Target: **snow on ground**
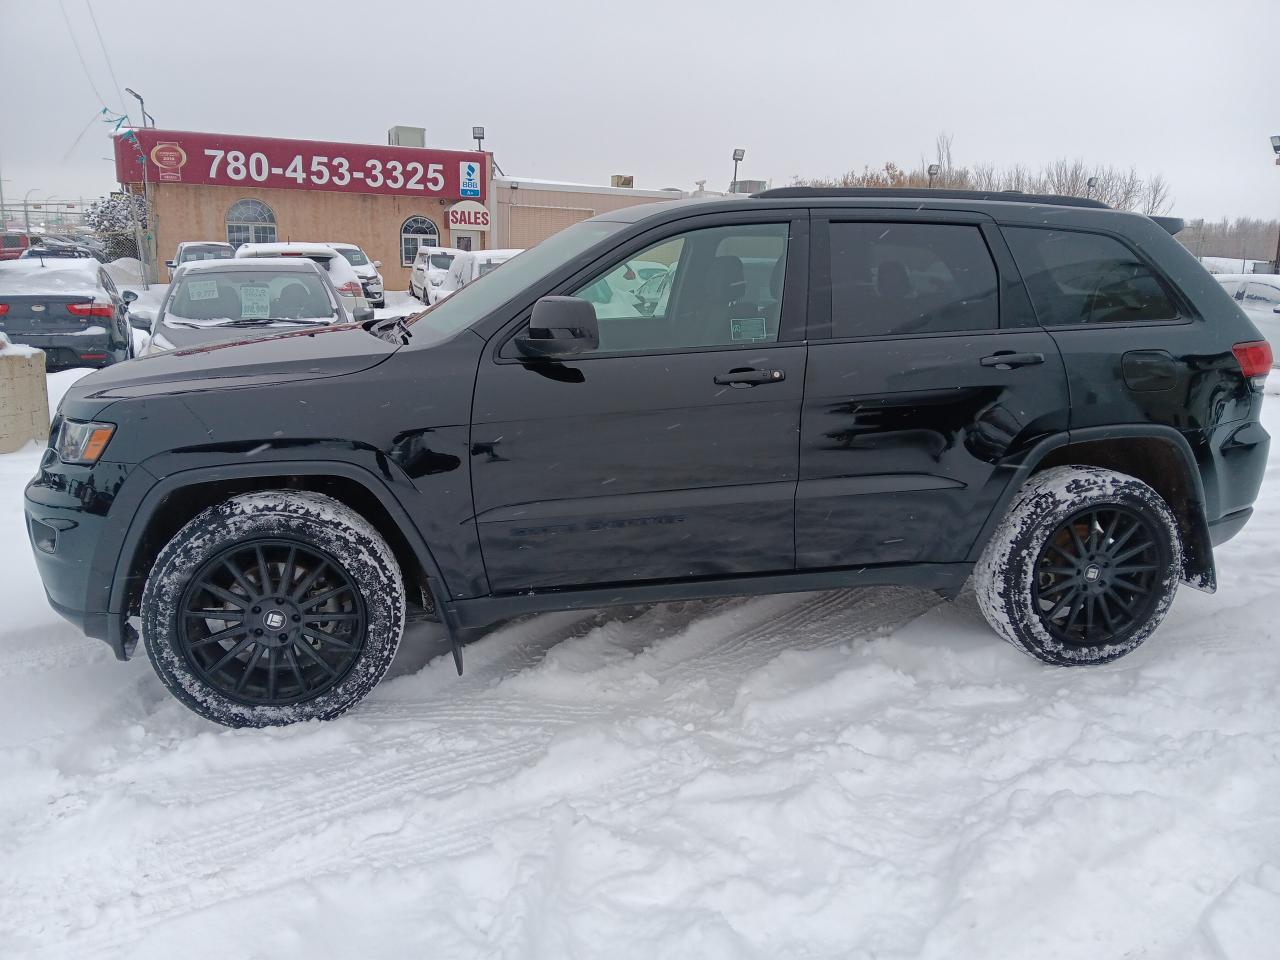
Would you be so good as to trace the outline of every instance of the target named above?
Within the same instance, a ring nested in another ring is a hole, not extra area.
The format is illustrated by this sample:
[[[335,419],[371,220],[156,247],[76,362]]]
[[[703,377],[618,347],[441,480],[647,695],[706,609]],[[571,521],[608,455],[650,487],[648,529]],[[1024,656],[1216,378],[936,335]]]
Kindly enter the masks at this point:
[[[968,595],[949,605],[912,589],[869,589],[538,616],[504,626],[467,649],[468,673],[459,680],[434,628],[409,634],[390,680],[356,711],[335,722],[269,730],[223,730],[192,715],[165,693],[144,659],[118,664],[103,644],[84,639],[46,608],[25,542],[18,497],[39,456],[34,448],[0,458],[0,536],[11,545],[0,587],[0,957],[163,957],[788,958],[1164,958],[1273,959],[1280,939],[1280,714],[1280,447],[1252,524],[1218,554],[1221,584],[1217,597],[1182,589],[1166,623],[1137,653],[1104,668],[1045,668],[993,637]],[[1280,434],[1280,400],[1271,399],[1265,422]]]

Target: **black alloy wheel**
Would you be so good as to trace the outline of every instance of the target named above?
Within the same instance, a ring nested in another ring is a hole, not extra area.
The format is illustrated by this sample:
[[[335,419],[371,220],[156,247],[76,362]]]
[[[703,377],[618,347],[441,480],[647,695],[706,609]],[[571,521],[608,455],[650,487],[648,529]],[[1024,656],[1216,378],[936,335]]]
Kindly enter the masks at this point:
[[[1045,630],[1059,643],[1074,647],[1121,643],[1148,621],[1161,599],[1160,582],[1169,566],[1168,536],[1162,536],[1146,516],[1126,506],[1110,504],[1087,507],[1071,516],[1058,527],[1046,541],[1036,560],[1032,588],[1033,605]]]
[[[366,642],[368,619],[362,597],[349,573],[332,555],[310,544],[284,539],[256,539],[236,544],[214,555],[197,570],[184,591],[178,616],[177,646],[192,671],[207,685],[232,700],[251,706],[280,706],[315,698],[342,681],[357,661]]]

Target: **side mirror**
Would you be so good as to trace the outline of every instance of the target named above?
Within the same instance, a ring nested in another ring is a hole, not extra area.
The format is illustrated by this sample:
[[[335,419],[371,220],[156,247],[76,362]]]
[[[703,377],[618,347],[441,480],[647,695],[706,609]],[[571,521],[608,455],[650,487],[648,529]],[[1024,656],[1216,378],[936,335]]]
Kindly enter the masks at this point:
[[[1273,308],[1273,313],[1280,314],[1280,306],[1275,306],[1277,307]]]
[[[176,264],[174,260],[166,260],[165,263],[166,267],[172,270],[176,268]]]
[[[129,304],[138,299],[138,294],[134,291],[130,289],[126,289],[120,292],[121,299],[125,304]]]
[[[131,308],[128,313],[128,320],[131,326],[137,329],[148,331],[150,330],[155,320],[155,314],[153,311],[141,308]]]
[[[599,347],[599,331],[595,310],[589,302],[575,297],[550,296],[539,299],[534,306],[529,327],[516,336],[515,343],[517,350],[526,356],[542,358],[570,356],[594,350]]]
[[[364,323],[373,320],[375,317],[374,309],[368,306],[355,307],[352,313],[353,320],[357,323]]]
[[[371,263],[375,269],[379,269],[382,267],[382,263],[380,260],[376,260]]]

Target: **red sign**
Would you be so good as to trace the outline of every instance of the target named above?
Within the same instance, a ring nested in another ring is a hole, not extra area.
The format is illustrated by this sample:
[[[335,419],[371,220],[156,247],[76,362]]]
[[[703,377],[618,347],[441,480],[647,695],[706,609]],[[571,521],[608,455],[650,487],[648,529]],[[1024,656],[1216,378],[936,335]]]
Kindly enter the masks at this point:
[[[451,229],[486,231],[490,228],[490,212],[480,204],[472,201],[461,201],[447,210],[447,223]]]
[[[141,183],[144,157],[150,181],[242,187],[246,186],[362,193],[366,194],[440,197],[450,199],[484,201],[487,191],[484,153],[469,151],[451,151],[402,147],[158,130],[149,128],[132,131],[137,143],[122,135],[115,139],[116,178],[122,183]]]

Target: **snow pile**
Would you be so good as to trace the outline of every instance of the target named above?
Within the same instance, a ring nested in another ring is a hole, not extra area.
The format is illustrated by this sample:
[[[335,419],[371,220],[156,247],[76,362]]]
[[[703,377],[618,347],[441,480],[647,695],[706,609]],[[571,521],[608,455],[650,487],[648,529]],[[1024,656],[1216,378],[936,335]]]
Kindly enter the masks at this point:
[[[467,650],[468,674],[459,680],[434,628],[411,631],[388,681],[354,712],[333,723],[267,730],[225,731],[195,717],[166,695],[144,658],[123,665],[47,610],[26,546],[17,497],[37,465],[37,450],[0,458],[0,536],[13,546],[0,577],[0,851],[0,953],[17,957],[234,957],[765,958],[1171,958],[1265,960],[1280,942],[1280,632],[1273,624],[1280,595],[1280,449],[1256,516],[1240,537],[1219,551],[1220,594],[1181,591],[1160,631],[1131,656],[1099,669],[1052,669],[1023,656],[989,632],[970,595],[948,605],[919,590],[872,589],[539,616],[503,627]],[[1280,407],[1269,408],[1267,428],[1280,431]]]
[[[34,355],[39,352],[36,348],[23,344],[16,344],[11,341],[5,333],[0,332],[0,355],[29,357]]]
[[[103,264],[103,268],[106,270],[118,287],[131,287],[144,285],[144,271],[142,263],[137,258],[129,257],[123,257]]]

